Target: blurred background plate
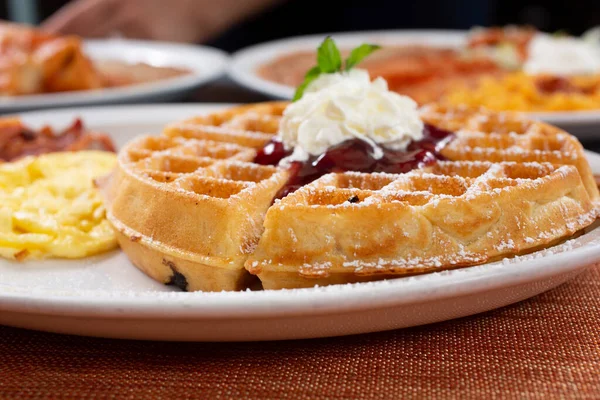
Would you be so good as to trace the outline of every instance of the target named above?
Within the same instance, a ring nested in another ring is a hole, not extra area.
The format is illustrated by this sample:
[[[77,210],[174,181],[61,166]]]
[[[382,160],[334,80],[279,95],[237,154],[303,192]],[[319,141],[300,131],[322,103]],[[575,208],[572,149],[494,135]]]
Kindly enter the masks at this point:
[[[237,52],[233,56],[229,72],[231,78],[242,85],[276,98],[291,99],[294,93],[295,88],[268,80],[258,75],[258,69],[265,64],[276,59],[281,56],[301,51],[314,51],[327,35],[331,35],[340,48],[351,48],[364,43],[372,43],[384,46],[389,45],[422,45],[436,47],[459,47],[464,43],[466,36],[466,31],[450,30],[404,30],[402,31],[369,31],[350,33],[336,33],[302,36],[272,41],[248,47]]]
[[[110,39],[106,40],[89,40],[85,42],[85,52],[95,61],[115,61],[133,64],[143,63],[159,67],[171,67],[184,69],[191,72],[188,74],[147,83],[133,84],[128,86],[90,91],[81,91],[9,97],[0,97],[0,113],[15,112],[41,108],[143,102],[156,102],[181,99],[197,88],[220,77],[226,70],[229,60],[228,55],[223,51],[204,46],[119,39]]]
[[[302,36],[272,41],[248,47],[237,52],[233,56],[228,75],[239,84],[267,95],[274,98],[291,99],[296,88],[267,80],[258,74],[258,69],[267,63],[281,56],[301,51],[315,50],[327,34]],[[369,31],[350,33],[330,33],[341,48],[356,46],[366,42],[384,45],[419,45],[435,47],[460,47],[466,40],[467,31],[455,30],[401,30],[396,31]],[[525,113],[527,117],[536,118],[558,126],[583,139],[598,139],[600,135],[600,109],[596,111],[578,111]]]

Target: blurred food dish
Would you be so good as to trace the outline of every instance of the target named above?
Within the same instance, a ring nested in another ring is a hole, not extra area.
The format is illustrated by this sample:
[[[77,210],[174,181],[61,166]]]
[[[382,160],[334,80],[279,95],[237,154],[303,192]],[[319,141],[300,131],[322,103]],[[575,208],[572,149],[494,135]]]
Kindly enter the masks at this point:
[[[509,28],[478,29],[471,32],[467,46],[475,51],[482,51],[504,67],[503,73],[484,77],[469,84],[454,85],[439,99],[453,105],[483,106],[495,110],[509,110],[533,112],[549,112],[595,110],[600,109],[600,32],[596,29],[592,29],[579,38],[559,33],[551,35],[530,29],[509,27]]]
[[[379,31],[352,33],[337,33],[332,35],[343,53],[347,53],[350,49],[363,43],[374,43],[383,47],[358,66],[361,68],[375,68],[369,73],[373,78],[383,73],[391,88],[395,90],[404,85],[409,86],[420,80],[437,79],[436,74],[445,69],[443,63],[449,61],[459,63],[457,50],[465,43],[466,33],[462,31]],[[302,81],[307,70],[315,64],[315,49],[325,35],[312,35],[274,41],[253,46],[235,53],[230,71],[232,78],[244,85],[272,96],[280,98],[291,98],[295,89]],[[498,68],[487,60],[477,60],[467,62],[466,69],[471,72]],[[448,71],[443,73],[450,76],[454,72]],[[400,79],[404,74],[406,78],[405,83]]]
[[[537,117],[578,134],[600,122],[600,40],[596,31],[592,30],[582,38],[545,34],[530,28],[507,27],[486,29],[478,28],[468,31],[412,31],[347,33],[333,34],[343,51],[361,42],[380,44],[383,48],[358,66],[369,71],[372,77],[384,76],[392,90],[412,97],[421,104],[432,102],[444,102],[450,105],[484,106],[498,111],[509,110],[535,113]],[[231,71],[232,77],[243,85],[279,98],[290,98],[294,87],[301,82],[307,69],[315,62],[314,47],[324,36],[308,36],[276,41],[251,47],[234,54]]]
[[[459,105],[465,99],[469,105],[491,106],[496,110],[543,111],[563,111],[600,108],[600,40],[590,36],[587,40],[557,35],[553,36],[539,32],[531,28],[506,27],[502,28],[476,28],[467,33],[463,42],[458,45],[436,46],[428,44],[425,37],[411,44],[383,44],[384,48],[359,65],[374,77],[383,77],[393,91],[410,96],[421,104],[448,100],[452,104]],[[316,53],[312,51],[299,50],[280,55],[258,66],[256,73],[265,80],[296,87],[301,83],[306,72],[314,62]],[[529,92],[513,105],[509,101],[496,103],[493,95],[503,95],[498,88],[491,94],[493,84],[506,89],[506,97],[510,97],[517,88],[523,88],[522,92]],[[452,96],[456,90],[462,91],[461,96]],[[563,101],[555,99],[556,94],[562,95]]]
[[[416,45],[385,47],[360,64],[360,68],[367,69],[372,77],[383,77],[388,83],[391,90],[410,96],[421,104],[433,101],[439,98],[447,91],[450,84],[475,80],[481,76],[498,74],[501,70],[497,64],[486,56],[478,55],[468,58],[462,56],[460,52],[451,48],[440,48]],[[258,72],[259,76],[265,79],[296,87],[301,83],[306,72],[315,62],[315,52],[302,52],[282,56],[259,68]],[[345,55],[349,51],[341,51]]]
[[[90,90],[143,83],[166,79],[191,73],[188,69],[181,68],[164,67],[141,63],[132,64],[115,60],[100,60],[96,62],[90,59],[85,53],[81,39],[75,36],[57,36],[23,25],[0,22],[0,53],[1,57],[0,76],[0,95],[8,96],[86,90]]]
[[[1,57],[0,76],[0,94],[4,96],[12,96],[41,93],[100,89],[103,85],[102,79],[90,60],[83,52],[81,42],[77,37],[69,36],[62,37],[51,35],[38,31],[26,26],[7,23],[0,23],[0,53]]]
[[[483,77],[473,85],[458,86],[444,96],[444,100],[450,104],[458,105],[481,106],[494,110],[506,110],[536,112],[595,110],[600,109],[600,74],[595,75],[566,77],[550,75],[531,76],[521,72],[513,72],[500,77]]]
[[[0,113],[41,107],[140,101],[152,101],[177,98],[220,75],[226,67],[227,55],[217,50],[198,46],[114,39],[110,40],[86,41],[74,36],[61,36],[51,35],[24,25],[0,23]]]

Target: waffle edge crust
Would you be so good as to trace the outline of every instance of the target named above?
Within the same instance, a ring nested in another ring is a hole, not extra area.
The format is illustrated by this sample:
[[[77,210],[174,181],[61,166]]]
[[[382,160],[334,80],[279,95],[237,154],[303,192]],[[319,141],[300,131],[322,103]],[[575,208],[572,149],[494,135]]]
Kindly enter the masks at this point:
[[[575,234],[596,221],[599,194],[581,146],[574,137],[550,125],[524,120],[517,115],[430,106],[422,108],[423,120],[456,133],[456,139],[442,151],[448,160],[404,174],[362,173],[351,172],[326,175],[280,200],[272,201],[289,176],[285,169],[251,163],[256,153],[276,132],[285,102],[240,107],[168,126],[162,136],[145,136],[132,141],[121,150],[116,171],[98,183],[106,200],[108,218],[115,228],[122,249],[137,267],[159,282],[175,284],[188,291],[240,290],[255,285],[259,278],[264,289],[295,288],[375,280],[471,266],[548,247]]]

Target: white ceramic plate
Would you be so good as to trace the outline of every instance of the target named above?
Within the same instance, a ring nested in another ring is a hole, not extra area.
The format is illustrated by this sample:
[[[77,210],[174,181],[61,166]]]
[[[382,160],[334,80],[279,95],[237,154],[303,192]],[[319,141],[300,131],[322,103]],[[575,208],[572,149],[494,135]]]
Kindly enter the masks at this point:
[[[244,341],[323,337],[371,332],[431,323],[483,312],[528,298],[550,289],[574,277],[590,265],[600,261],[600,229],[591,229],[588,233],[554,248],[511,260],[457,270],[379,282],[294,290],[252,292],[184,293],[155,282],[136,269],[120,251],[78,261],[55,260],[21,263],[0,260],[0,323],[15,326],[47,331],[104,337],[188,341]],[[158,105],[154,106],[127,106],[41,112],[22,114],[26,122],[38,126],[49,122],[55,125],[66,125],[75,117],[82,117],[90,128],[109,132],[120,146],[137,134],[158,132],[165,123],[223,107],[212,105]],[[590,153],[589,158],[595,171],[600,173],[600,155]]]
[[[81,91],[9,97],[0,97],[0,113],[14,112],[41,108],[143,102],[155,102],[180,99],[190,92],[222,75],[226,70],[229,60],[228,55],[220,50],[202,46],[118,39],[90,40],[85,42],[85,52],[94,60],[112,60],[133,63],[141,62],[156,66],[184,68],[192,72],[189,74],[153,82],[122,87],[90,91]]]
[[[244,86],[276,98],[288,99],[293,96],[295,88],[266,80],[257,74],[258,68],[266,63],[283,55],[303,50],[314,50],[327,34],[320,35],[302,36],[274,41],[252,46],[234,53],[229,70],[230,77],[240,84]],[[406,30],[404,31],[379,31],[348,33],[333,33],[332,35],[340,47],[352,47],[366,42],[387,45],[407,45],[414,44],[443,47],[458,47],[465,43],[466,31],[424,30]],[[600,138],[600,111],[580,111],[578,112],[558,112],[530,113],[529,116],[540,119],[558,126],[582,138]]]

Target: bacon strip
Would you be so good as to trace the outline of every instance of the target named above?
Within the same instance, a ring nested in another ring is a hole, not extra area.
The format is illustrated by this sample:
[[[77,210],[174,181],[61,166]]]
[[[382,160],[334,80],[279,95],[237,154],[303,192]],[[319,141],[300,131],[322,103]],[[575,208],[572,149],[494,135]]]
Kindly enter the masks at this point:
[[[115,152],[116,149],[110,137],[105,134],[86,131],[81,119],[76,119],[73,124],[61,132],[55,132],[50,126],[45,126],[37,132],[23,125],[20,120],[12,118],[0,119],[0,161],[13,161],[26,156],[43,154],[52,152],[90,150],[99,150]]]

